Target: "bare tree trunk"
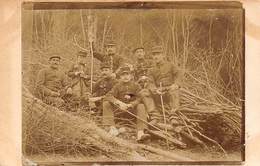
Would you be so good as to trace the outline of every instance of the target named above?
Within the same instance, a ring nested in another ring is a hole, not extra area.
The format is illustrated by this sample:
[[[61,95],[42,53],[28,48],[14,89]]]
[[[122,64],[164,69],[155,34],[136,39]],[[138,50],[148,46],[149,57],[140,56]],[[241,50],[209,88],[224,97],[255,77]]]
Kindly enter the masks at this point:
[[[107,23],[108,25],[108,21],[110,17],[111,16],[107,16],[105,21],[104,26],[102,39],[102,43],[101,47],[102,45],[101,52],[104,52],[105,40],[106,36],[108,29],[107,31],[108,28]]]
[[[143,19],[141,14],[140,13],[139,11],[140,26],[140,45],[143,45],[143,22],[142,24]]]
[[[210,19],[209,28],[209,33],[208,31],[209,35],[208,33],[209,41],[209,50],[212,51],[212,27],[213,21],[213,17],[214,16],[210,15]]]
[[[84,44],[83,42],[84,46],[83,44],[84,48],[86,48],[86,35],[84,23],[83,15],[82,8],[80,11],[81,24],[83,37],[83,40]]]

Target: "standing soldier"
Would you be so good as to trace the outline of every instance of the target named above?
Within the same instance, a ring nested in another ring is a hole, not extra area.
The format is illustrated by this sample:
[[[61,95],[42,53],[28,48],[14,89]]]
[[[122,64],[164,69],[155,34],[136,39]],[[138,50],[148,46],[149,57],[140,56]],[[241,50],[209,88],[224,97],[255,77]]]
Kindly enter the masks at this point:
[[[115,52],[117,52],[116,47],[116,45],[114,41],[109,41],[109,42],[105,44],[105,54],[101,54],[101,53],[94,52],[94,57],[102,62],[105,62],[109,64],[110,66],[110,67],[115,74],[116,72],[123,63],[124,62],[122,57]]]
[[[72,99],[77,104],[84,105],[87,103],[88,97],[90,93],[88,82],[90,80],[90,76],[87,74],[91,71],[90,70],[87,64],[87,53],[82,51],[79,51],[77,54],[77,61],[75,65],[74,63],[68,72],[68,76],[72,79],[71,83],[72,91]]]
[[[50,57],[49,58],[49,62],[50,66],[39,71],[36,82],[36,93],[38,97],[42,99],[45,103],[53,105],[59,107],[63,107],[65,103],[63,99],[64,95],[67,94],[71,94],[72,90],[66,78],[66,76],[64,72],[60,70],[59,66],[60,66],[61,57],[60,56],[55,54]]]
[[[101,78],[94,84],[93,91],[93,97],[89,99],[90,105],[95,107],[95,104],[99,105],[97,106],[101,105],[104,97],[113,87],[117,82],[117,81],[112,75],[112,71],[109,63],[102,63],[100,67],[101,73]]]
[[[143,88],[145,87],[149,80],[147,76],[148,72],[152,65],[145,59],[145,52],[144,47],[141,46],[136,48],[133,51],[134,56],[137,58],[137,61],[135,65],[134,64],[135,74],[135,79],[141,86]]]
[[[166,57],[161,46],[157,46],[152,48],[152,52],[153,58],[155,62],[155,66],[153,67],[149,73],[149,77],[151,78],[152,82],[153,83],[148,86],[148,89],[145,89],[142,93],[143,101],[145,105],[147,110],[151,115],[151,120],[156,120],[158,117],[158,112],[156,108],[155,103],[158,104],[158,103],[162,104],[160,100],[162,95],[164,101],[170,105],[171,111],[170,109],[170,114],[174,113],[178,108],[180,103],[179,90],[178,90],[180,85],[181,73],[179,69],[174,64],[170,62],[165,59]]]
[[[121,110],[128,111],[132,113],[133,114],[127,113],[128,116],[132,117],[134,113],[138,118],[136,119],[137,123],[137,141],[141,141],[148,137],[149,135],[144,133],[144,131],[147,127],[147,114],[145,108],[145,107],[141,102],[140,104],[141,99],[139,93],[141,89],[139,85],[132,80],[132,78],[133,78],[131,69],[129,66],[125,66],[120,68],[119,72],[120,76],[120,80],[112,89],[108,94],[106,99],[103,103],[103,121],[104,125],[109,125],[110,129],[109,133],[112,135],[116,136],[120,133],[119,132],[115,126],[114,115],[115,106],[116,106]]]

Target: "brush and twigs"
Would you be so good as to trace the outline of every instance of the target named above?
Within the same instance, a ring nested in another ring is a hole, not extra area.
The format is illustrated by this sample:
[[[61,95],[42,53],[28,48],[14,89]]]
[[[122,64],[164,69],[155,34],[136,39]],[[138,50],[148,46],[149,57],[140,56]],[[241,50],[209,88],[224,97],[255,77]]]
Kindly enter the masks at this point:
[[[183,157],[165,150],[147,145],[132,143],[127,140],[112,136],[103,129],[97,126],[94,121],[85,117],[81,117],[68,112],[61,111],[57,108],[46,104],[36,98],[25,88],[23,90],[23,145],[25,154],[51,154],[49,153],[58,154],[66,154],[78,156],[87,156],[104,155],[113,160],[125,160],[129,161],[136,160],[135,156],[144,151],[148,151],[156,154],[168,160],[186,161],[190,161],[191,159]]]

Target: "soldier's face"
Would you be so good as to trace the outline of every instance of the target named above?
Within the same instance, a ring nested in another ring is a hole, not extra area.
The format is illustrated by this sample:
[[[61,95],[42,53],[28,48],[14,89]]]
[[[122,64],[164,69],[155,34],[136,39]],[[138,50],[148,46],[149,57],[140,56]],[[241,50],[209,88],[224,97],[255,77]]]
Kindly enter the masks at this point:
[[[107,54],[115,54],[116,53],[116,49],[115,45],[108,45],[107,44],[106,49]]]
[[[57,68],[59,67],[60,63],[60,59],[58,58],[51,58],[49,61],[51,67],[56,69]]]
[[[82,56],[78,56],[78,62],[81,64],[86,64],[87,62],[87,57]]]
[[[125,82],[129,82],[132,78],[132,75],[129,73],[122,73],[120,77],[121,81]]]
[[[111,69],[107,68],[102,68],[101,73],[102,77],[106,77],[104,78],[111,76],[112,72]]]
[[[157,53],[153,53],[153,59],[154,59],[156,63],[162,62],[164,60],[164,56],[162,52],[155,52]]]
[[[142,49],[137,49],[135,52],[135,56],[140,59],[143,59],[145,55],[145,51]]]

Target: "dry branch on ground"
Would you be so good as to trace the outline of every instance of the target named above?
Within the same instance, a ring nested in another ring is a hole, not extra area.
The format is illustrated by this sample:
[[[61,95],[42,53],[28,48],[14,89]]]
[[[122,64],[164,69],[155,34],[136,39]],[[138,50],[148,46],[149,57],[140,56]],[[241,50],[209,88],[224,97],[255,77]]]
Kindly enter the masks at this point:
[[[31,95],[28,90],[24,89],[23,92],[23,143],[25,152],[30,155],[30,152],[44,154],[61,151],[65,154],[71,153],[78,156],[85,155],[104,155],[113,160],[130,160],[128,161],[137,160],[133,156],[137,157],[138,152],[147,151],[162,156],[167,160],[188,161],[192,159],[180,156],[171,152],[146,145],[134,143],[115,137],[112,137],[106,132],[89,119],[83,118],[72,114],[68,112],[63,112],[56,108],[45,104],[40,100]]]

